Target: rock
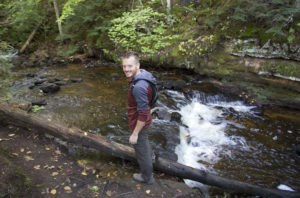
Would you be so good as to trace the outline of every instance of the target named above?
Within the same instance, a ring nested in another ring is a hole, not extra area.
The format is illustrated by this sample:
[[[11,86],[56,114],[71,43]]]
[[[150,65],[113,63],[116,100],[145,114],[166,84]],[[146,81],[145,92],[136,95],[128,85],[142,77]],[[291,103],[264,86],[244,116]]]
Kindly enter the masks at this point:
[[[46,99],[41,99],[43,100],[34,101],[31,103],[33,107],[35,105],[41,106],[44,105],[47,105],[47,103]]]
[[[48,80],[45,79],[39,79],[33,82],[35,83],[33,84],[38,85],[42,84]]]
[[[53,93],[59,90],[60,88],[59,86],[53,83],[45,83],[39,88],[45,93]]]
[[[67,84],[65,81],[58,81],[54,82],[54,83],[59,86],[63,86]]]
[[[181,90],[185,87],[186,83],[184,80],[167,80],[163,85],[164,88],[169,89],[177,90]]]
[[[76,83],[82,82],[83,81],[82,78],[77,78],[79,79],[71,79],[70,78],[71,82]]]
[[[27,76],[25,77],[31,78],[36,77],[36,74],[29,73],[25,75]]]
[[[172,112],[171,115],[171,121],[175,121],[176,122],[181,123],[181,117],[182,117],[180,113],[176,112]]]
[[[110,76],[112,80],[115,80],[120,78],[120,74],[116,73],[112,73]]]
[[[152,114],[153,116],[161,120],[163,120],[170,121],[171,119],[171,115],[167,110],[162,108],[159,108],[155,110]]]

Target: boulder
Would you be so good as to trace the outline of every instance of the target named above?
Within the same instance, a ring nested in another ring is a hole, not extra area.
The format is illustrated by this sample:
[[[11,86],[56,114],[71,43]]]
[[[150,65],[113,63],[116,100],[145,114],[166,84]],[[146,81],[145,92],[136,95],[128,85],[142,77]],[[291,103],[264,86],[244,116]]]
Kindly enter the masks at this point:
[[[59,90],[60,88],[61,87],[53,83],[45,83],[39,88],[45,93],[53,93]]]

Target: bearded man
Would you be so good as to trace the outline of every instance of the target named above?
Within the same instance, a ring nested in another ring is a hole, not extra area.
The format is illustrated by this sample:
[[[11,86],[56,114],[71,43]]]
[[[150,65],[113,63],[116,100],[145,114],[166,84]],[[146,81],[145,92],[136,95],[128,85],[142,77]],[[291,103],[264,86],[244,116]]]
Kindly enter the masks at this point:
[[[139,166],[141,170],[141,173],[136,173],[133,175],[133,179],[139,182],[150,184],[154,184],[154,181],[152,173],[153,169],[152,162],[152,152],[151,147],[148,140],[148,128],[152,121],[150,102],[152,98],[152,88],[150,82],[156,85],[156,80],[151,73],[143,69],[140,69],[140,63],[138,53],[130,51],[122,56],[122,60],[123,70],[126,77],[130,79],[130,88],[128,94],[128,103],[127,107],[128,113],[128,121],[129,127],[132,132],[129,139],[129,143],[133,145],[135,150],[136,156]]]

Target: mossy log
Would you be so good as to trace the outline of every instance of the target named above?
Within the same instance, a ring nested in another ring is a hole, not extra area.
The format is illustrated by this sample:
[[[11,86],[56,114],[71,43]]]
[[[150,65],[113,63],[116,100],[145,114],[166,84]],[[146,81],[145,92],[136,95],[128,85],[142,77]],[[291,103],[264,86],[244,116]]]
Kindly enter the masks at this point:
[[[4,125],[8,124],[23,128],[26,128],[39,133],[52,135],[70,143],[79,144],[86,147],[92,148],[113,156],[132,161],[136,161],[134,150],[133,148],[107,139],[101,136],[89,133],[76,128],[70,128],[57,122],[30,114],[27,113],[17,108],[12,108],[5,104],[0,104],[0,124]],[[277,189],[269,189],[246,183],[228,179],[211,174],[204,171],[180,164],[157,156],[153,164],[155,169],[170,175],[176,176],[184,179],[188,179],[200,182],[209,185],[229,190],[236,192],[267,197],[300,197],[300,193],[276,190]]]

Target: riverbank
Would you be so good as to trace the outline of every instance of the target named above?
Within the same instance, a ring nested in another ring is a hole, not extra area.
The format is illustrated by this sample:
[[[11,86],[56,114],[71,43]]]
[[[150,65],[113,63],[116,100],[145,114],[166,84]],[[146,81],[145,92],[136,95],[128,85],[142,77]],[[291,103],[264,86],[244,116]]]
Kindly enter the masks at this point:
[[[53,140],[47,138],[36,133],[9,125],[0,127],[0,168],[1,172],[0,187],[0,195],[6,197],[6,196],[19,197],[115,197],[128,197],[132,198],[147,197],[180,197],[184,198],[201,197],[198,191],[190,188],[183,183],[176,181],[176,178],[167,177],[156,171],[154,176],[156,181],[154,185],[139,184],[131,179],[131,173],[137,170],[137,166],[131,163],[112,158],[108,161],[100,160],[96,163],[92,163],[87,156],[76,157],[70,154],[68,150]]]

